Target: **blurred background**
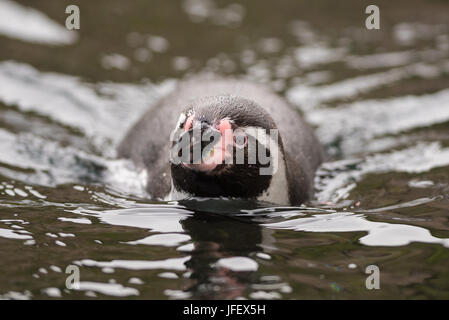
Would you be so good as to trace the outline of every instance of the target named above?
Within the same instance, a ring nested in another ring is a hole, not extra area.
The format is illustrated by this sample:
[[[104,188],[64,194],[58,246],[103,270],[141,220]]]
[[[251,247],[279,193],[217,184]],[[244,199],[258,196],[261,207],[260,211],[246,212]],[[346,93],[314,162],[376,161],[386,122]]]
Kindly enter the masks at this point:
[[[128,297],[133,298],[252,298],[256,299],[361,298],[449,298],[449,221],[449,0],[342,1],[322,0],[307,1],[123,0],[72,1],[60,0],[0,0],[0,247],[0,299]],[[174,88],[179,79],[202,72],[212,72],[265,83],[287,99],[314,127],[329,156],[316,176],[316,198],[305,207],[293,208],[257,204],[217,202],[172,204],[149,200],[144,191],[141,174],[128,162],[115,158],[115,146],[141,114]],[[366,290],[364,269],[369,264],[379,265],[382,273],[382,290]],[[82,289],[70,290],[65,287],[65,267],[71,263],[81,268]],[[372,3],[380,8],[380,30],[367,30],[365,8]],[[68,31],[65,27],[67,5],[80,7],[80,30]]]

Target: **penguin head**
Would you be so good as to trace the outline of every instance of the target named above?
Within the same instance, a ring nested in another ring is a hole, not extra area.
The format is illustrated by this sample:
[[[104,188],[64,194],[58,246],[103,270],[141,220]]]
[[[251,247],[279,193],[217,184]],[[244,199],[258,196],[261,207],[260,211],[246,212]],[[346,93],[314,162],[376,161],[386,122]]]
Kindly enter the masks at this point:
[[[277,169],[278,153],[282,151],[282,143],[275,124],[273,120],[267,112],[253,101],[241,97],[228,95],[221,95],[201,98],[193,101],[182,112],[171,136],[171,146],[170,161],[173,186],[178,192],[182,192],[192,196],[215,197],[256,198],[269,188],[273,175]]]

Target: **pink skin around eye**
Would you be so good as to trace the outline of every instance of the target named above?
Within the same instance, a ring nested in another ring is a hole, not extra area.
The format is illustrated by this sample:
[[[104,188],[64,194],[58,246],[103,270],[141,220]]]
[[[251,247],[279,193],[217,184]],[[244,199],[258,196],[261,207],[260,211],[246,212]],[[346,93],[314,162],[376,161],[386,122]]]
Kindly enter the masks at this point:
[[[233,132],[232,128],[231,123],[228,119],[223,119],[219,122],[218,126],[218,130],[221,132],[222,138],[222,147],[223,151],[226,151],[228,145],[232,145],[233,143]]]
[[[194,117],[193,115],[192,115],[188,117],[185,123],[184,127],[185,131],[189,131],[192,127],[192,125]]]

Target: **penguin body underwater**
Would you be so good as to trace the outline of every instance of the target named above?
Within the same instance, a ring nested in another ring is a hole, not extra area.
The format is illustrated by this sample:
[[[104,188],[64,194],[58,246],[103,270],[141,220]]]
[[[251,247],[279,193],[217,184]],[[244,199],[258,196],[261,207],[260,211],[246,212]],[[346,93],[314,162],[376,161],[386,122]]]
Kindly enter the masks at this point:
[[[323,157],[322,148],[312,129],[286,101],[266,87],[262,85],[243,80],[217,78],[212,79],[193,79],[181,81],[172,93],[161,99],[156,105],[146,112],[128,132],[118,148],[118,157],[131,159],[137,167],[147,171],[147,191],[152,197],[167,200],[180,200],[189,196],[208,197],[224,197],[252,199],[287,205],[298,205],[308,200],[313,196],[315,171],[322,161]],[[194,150],[208,151],[200,153],[200,158],[194,156]]]

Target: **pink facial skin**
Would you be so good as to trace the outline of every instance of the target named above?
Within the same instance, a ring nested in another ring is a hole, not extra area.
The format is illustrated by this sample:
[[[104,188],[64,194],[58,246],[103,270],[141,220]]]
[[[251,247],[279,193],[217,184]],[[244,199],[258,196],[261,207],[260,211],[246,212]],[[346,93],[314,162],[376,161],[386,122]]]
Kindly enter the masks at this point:
[[[219,124],[218,126],[218,130],[220,131],[222,136],[221,141],[221,146],[224,153],[225,153],[223,157],[222,161],[224,161],[226,154],[229,150],[228,147],[233,145],[234,139],[232,127],[230,121],[227,119],[222,119]],[[232,157],[232,154],[229,155]]]
[[[221,134],[220,140],[216,143],[210,156],[204,155],[204,159],[202,163],[198,164],[194,164],[182,163],[186,167],[195,170],[205,172],[211,171],[224,162],[227,157],[232,157],[232,150],[233,140],[234,140],[232,127],[230,122],[227,118],[220,121],[217,127]],[[193,116],[191,116],[186,120],[185,129],[187,132],[192,126],[193,120]]]
[[[185,123],[184,127],[185,131],[189,131],[192,127],[193,122],[194,118],[194,116],[192,115],[188,117]]]

